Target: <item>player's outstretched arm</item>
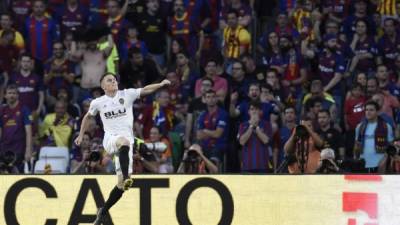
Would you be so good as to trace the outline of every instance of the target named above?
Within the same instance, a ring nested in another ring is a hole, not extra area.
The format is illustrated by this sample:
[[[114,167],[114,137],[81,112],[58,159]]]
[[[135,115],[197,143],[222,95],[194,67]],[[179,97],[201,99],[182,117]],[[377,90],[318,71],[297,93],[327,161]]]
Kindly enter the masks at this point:
[[[80,131],[78,136],[75,140],[74,143],[78,146],[80,146],[81,143],[84,135],[87,130],[87,123],[88,125],[87,120],[91,117],[93,117],[88,113],[90,112],[86,113],[82,120]]]
[[[165,86],[167,86],[171,84],[172,83],[168,80],[166,79],[162,81],[162,82],[154,84],[151,84],[144,87],[143,88],[141,91],[140,96],[142,97],[148,95],[149,95],[155,92],[159,89]]]

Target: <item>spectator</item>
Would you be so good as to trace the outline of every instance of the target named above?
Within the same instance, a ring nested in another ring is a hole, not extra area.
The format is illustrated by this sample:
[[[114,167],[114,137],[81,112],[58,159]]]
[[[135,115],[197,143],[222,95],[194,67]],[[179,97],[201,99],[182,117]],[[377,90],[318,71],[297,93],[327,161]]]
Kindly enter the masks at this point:
[[[353,34],[356,32],[357,28],[357,21],[362,20],[366,21],[364,22],[369,25],[367,31],[366,27],[364,28],[366,32],[370,35],[374,34],[373,31],[375,30],[375,26],[374,21],[371,15],[372,14],[368,14],[367,7],[367,0],[355,0],[354,5],[355,12],[346,17],[343,23],[343,31],[346,35],[348,40],[354,39]]]
[[[10,83],[17,84],[19,92],[20,102],[22,106],[27,106],[30,111],[31,111],[34,118],[37,118],[40,114],[43,108],[44,104],[44,89],[43,82],[42,78],[33,72],[33,61],[32,57],[28,54],[22,54],[19,61],[20,65],[19,71],[12,74],[10,78]]]
[[[53,99],[49,99],[47,103],[47,112],[53,112],[55,103],[60,100],[60,101],[64,101],[67,105],[67,113],[73,118],[79,118],[80,114],[80,108],[78,104],[74,103],[71,101],[70,92],[65,88],[60,88],[57,92]]]
[[[393,131],[391,126],[386,122],[378,115],[379,107],[378,103],[372,101],[368,101],[365,105],[365,115],[366,119],[360,122],[357,126],[355,134],[355,140],[354,153],[356,158],[362,158],[365,160],[366,164],[365,163],[366,172],[371,173],[377,173],[380,160],[384,157],[384,152],[387,147],[392,140],[393,142]]]
[[[296,126],[297,121],[295,108],[292,106],[287,106],[283,111],[282,120],[282,124],[279,129],[277,133],[276,131],[273,138],[273,144],[274,146],[273,151],[273,159],[274,171],[278,172],[282,172],[276,170],[278,169],[286,170],[288,168],[281,168],[281,165],[284,159],[285,154],[287,156],[284,151],[284,146],[285,144],[289,139],[293,131]]]
[[[356,27],[356,31],[351,40],[350,45],[352,51],[354,56],[351,60],[351,63],[349,69],[350,74],[355,70],[367,73],[370,73],[373,69],[376,61],[375,61],[378,53],[376,44],[372,36],[368,35],[367,31],[368,27],[368,23],[364,20],[360,19],[355,22]]]
[[[232,78],[230,84],[231,100],[232,102],[232,95],[237,95],[237,102],[241,102],[247,98],[249,88],[250,84],[255,82],[255,81],[245,74],[245,65],[243,62],[239,61],[234,61],[232,64]],[[236,98],[235,96],[233,97]]]
[[[222,10],[222,15],[223,19],[220,20],[220,27],[223,29],[229,26],[229,22],[226,22],[225,19],[228,20],[228,15],[231,10],[234,10],[238,12],[238,21],[239,25],[245,28],[247,28],[252,20],[252,10],[249,4],[241,0],[231,0]]]
[[[237,98],[234,93],[231,97],[230,113],[231,117],[239,117],[240,122],[244,122],[249,120],[248,109],[249,111],[249,101],[247,100],[254,101],[260,101],[260,87],[258,83],[253,83],[249,85],[248,94],[248,99],[244,100],[236,106],[235,105],[237,102]],[[270,121],[270,117],[272,113],[280,112],[279,111],[279,109],[275,106],[268,102],[264,102],[261,107],[262,111],[262,119],[268,121]]]
[[[0,35],[0,72],[1,76],[0,81],[0,89],[1,87],[0,95],[2,95],[3,91],[5,86],[9,80],[10,75],[12,72],[18,58],[18,51],[15,46],[12,45],[14,33],[12,31],[8,30],[3,32]],[[3,95],[1,98],[0,99],[2,99]]]
[[[393,110],[397,109],[399,107],[399,103],[397,99],[389,94],[381,93],[383,92],[378,92],[371,97],[371,100],[375,101],[379,106],[378,114],[387,122],[393,127],[395,127],[394,123],[393,114]]]
[[[73,82],[75,78],[75,65],[70,61],[68,59],[65,53],[65,48],[61,42],[55,42],[53,45],[53,53],[54,51],[53,57],[49,59],[45,65],[44,83],[49,90],[49,97],[55,98],[59,89],[62,88],[69,90],[67,91],[72,91],[72,88],[70,86]]]
[[[41,124],[39,137],[43,140],[45,145],[50,146],[66,147],[70,147],[71,136],[74,126],[74,121],[67,112],[67,104],[63,101],[57,101],[55,105],[55,112],[46,115],[42,124]]]
[[[174,63],[176,63],[177,58],[177,54],[183,52],[187,53],[187,52],[184,40],[182,39],[172,39],[171,41],[171,45],[169,51],[169,55],[167,56],[168,60],[168,64],[171,65]],[[189,54],[187,54],[189,59],[191,59],[190,58]]]
[[[178,52],[176,55],[176,74],[178,75],[181,85],[182,90],[181,88],[182,99],[186,101],[190,100],[194,98],[194,93],[196,82],[198,78],[198,74],[194,67],[190,63],[190,59],[188,53],[181,51],[183,52]]]
[[[12,43],[16,48],[17,46],[18,51],[20,51],[24,50],[25,46],[25,43],[23,38],[21,34],[18,30],[13,29],[12,24],[13,26],[13,20],[10,14],[8,14],[4,13],[6,14],[1,14],[0,19],[0,25],[1,29],[0,32],[0,36],[5,31],[12,31],[14,34],[14,38]]]
[[[33,146],[32,137],[32,118],[29,109],[25,106],[21,105],[18,99],[18,87],[14,85],[7,86],[5,95],[6,103],[0,110],[0,145],[1,143],[0,154],[2,155],[9,151],[13,152],[16,156],[16,161],[14,164],[22,174],[23,170],[24,162],[30,162],[32,157],[32,150]]]
[[[344,0],[346,1],[325,1],[321,2],[323,7],[322,11],[324,15],[327,15],[328,19],[336,22],[337,23],[342,23],[344,19],[348,16],[350,5],[352,1],[348,0]]]
[[[104,24],[106,23],[108,14],[107,13],[107,1],[105,0],[101,0],[103,1],[90,1],[89,6],[89,26],[94,26],[100,24]]]
[[[32,15],[27,18],[25,24],[25,35],[28,49],[34,59],[41,61],[42,63],[46,60],[50,58],[52,54],[52,43],[58,39],[57,29],[56,22],[50,17],[46,15],[46,8],[47,6],[44,0],[33,0],[33,10]]]
[[[278,102],[282,102],[284,99],[284,94],[282,89],[282,85],[280,83],[280,79],[279,79],[277,71],[274,69],[270,69],[266,71],[265,85],[269,85],[267,86],[271,87],[271,93],[274,98],[278,100]]]
[[[121,83],[127,88],[131,88],[133,87],[138,88],[152,83],[158,81],[161,77],[156,65],[153,60],[148,59],[144,57],[139,48],[133,47],[128,52],[129,58],[123,65],[121,71]]]
[[[366,95],[369,99],[370,98],[375,94],[379,92],[380,92],[379,83],[376,77],[369,77],[367,80],[367,84]]]
[[[199,59],[200,51],[202,48],[203,35],[203,31],[199,29],[197,22],[192,21],[191,14],[189,10],[189,5],[185,7],[183,0],[174,0],[174,15],[169,19],[168,24],[168,29],[169,35],[171,39],[182,39],[185,44],[185,48],[189,53],[191,57],[197,56]],[[168,45],[170,47],[170,41]]]
[[[239,16],[238,12],[234,10],[227,11],[227,24],[228,26],[223,29],[224,46],[223,47],[223,54],[226,60],[230,61],[234,59],[238,59],[242,55],[248,52],[249,48],[250,48],[251,40],[249,32],[243,27],[239,24],[238,17]]]
[[[114,45],[111,35],[108,35],[108,47],[102,50],[99,50],[97,45],[98,43],[98,37],[86,37],[92,39],[85,43],[86,47],[80,46],[83,48],[77,49],[77,45],[75,41],[72,42],[71,51],[71,57],[74,61],[79,62],[82,72],[81,86],[83,93],[87,89],[95,88],[96,87],[100,87],[100,79],[102,75],[106,72],[106,67],[107,59],[110,55]],[[88,31],[86,35],[90,35]]]
[[[188,111],[186,117],[185,133],[184,140],[184,144],[185,148],[189,148],[191,144],[192,143],[196,143],[197,141],[196,136],[197,130],[197,126],[196,124],[199,116],[203,111],[207,110],[207,107],[205,99],[205,94],[210,90],[212,90],[213,84],[213,80],[209,78],[205,77],[201,79],[201,97],[196,98],[191,101],[189,105]]]
[[[317,56],[319,60],[318,69],[318,73],[319,77],[322,81],[323,86],[323,91],[332,94],[338,109],[342,109],[342,90],[341,83],[343,75],[345,71],[345,65],[343,60],[344,56],[337,52],[337,39],[336,35],[328,34],[324,38],[324,49],[317,55],[312,51],[308,50],[306,53],[308,56],[313,57]]]
[[[162,14],[160,10],[160,5],[159,0],[146,0],[146,11],[136,18],[139,20],[136,23],[138,26],[140,37],[145,42],[147,47],[149,51],[149,55],[153,57],[156,63],[162,67],[165,65],[165,57],[164,53],[166,49],[166,23],[165,25],[166,18]]]
[[[268,173],[271,169],[270,153],[272,144],[272,130],[271,125],[269,121],[265,121],[261,119],[261,104],[258,102],[251,102],[249,109],[249,115],[250,119],[245,122],[240,124],[238,136],[239,141],[242,146],[241,157],[241,172],[260,173]]]
[[[201,146],[197,144],[192,144],[189,149],[185,152],[179,167],[177,173],[194,174],[218,173],[218,167],[210,160],[203,154],[202,148]]]
[[[15,22],[14,26],[18,31],[22,31],[24,28],[25,21],[26,19],[32,11],[32,7],[33,1],[19,0],[12,0],[10,3],[10,8],[13,18],[15,18]]]
[[[222,77],[217,74],[217,61],[214,59],[208,59],[205,69],[205,73],[204,77],[207,77],[213,80],[214,84],[213,89],[216,92],[218,100],[223,103],[228,92],[228,83],[226,79]],[[195,97],[199,97],[200,95],[201,80],[200,78],[196,81],[195,90]]]
[[[400,39],[397,33],[398,33],[396,29],[397,23],[395,19],[391,18],[387,18],[386,20],[385,18],[383,25],[384,31],[384,35],[379,39],[378,43],[378,47],[381,59],[380,61],[381,61],[386,65],[388,65],[390,70],[394,70],[394,64],[397,56],[400,49]]]
[[[108,0],[107,3],[107,10],[108,16],[107,25],[110,27],[112,36],[113,36],[114,44],[115,42],[119,49],[120,48],[119,44],[121,44],[121,43],[127,35],[127,31],[129,26],[130,26],[128,21],[124,18],[125,16],[126,8],[129,1],[124,1],[124,5],[122,9],[117,0]]]
[[[331,122],[330,112],[327,110],[322,110],[318,112],[318,121],[319,127],[316,131],[324,142],[324,147],[326,148],[330,148],[333,150],[336,157],[334,160],[341,160],[345,159],[345,149],[344,140],[340,132],[332,126],[332,120]]]
[[[289,20],[287,12],[281,12],[277,15],[276,20],[276,24],[273,30],[279,37],[284,36],[289,36],[293,38],[295,43],[297,43],[297,39],[299,38],[299,34],[296,29],[292,27],[292,25]]]
[[[287,35],[282,35],[280,38],[279,45],[283,60],[282,83],[281,81],[285,96],[288,99],[292,98],[296,99],[300,97],[302,89],[302,83],[307,79],[305,65],[300,51],[298,51],[295,47],[292,37]]]
[[[155,126],[159,127],[160,133],[163,135],[167,135],[170,130],[174,127],[174,113],[173,109],[170,105],[170,97],[169,93],[166,89],[162,89],[157,92],[155,97],[155,101],[151,105],[147,105],[139,116],[136,125],[137,134],[140,138],[144,137],[144,139],[148,139],[150,135],[150,129]]]
[[[308,105],[310,103],[306,103],[311,99],[314,98],[314,99],[318,97],[318,98],[322,99],[322,108],[327,109],[330,111],[333,120],[335,121],[336,115],[336,110],[335,101],[331,95],[323,91],[322,81],[318,79],[315,79],[311,81],[310,89],[310,93],[306,94],[303,99],[303,107],[302,112],[306,111],[305,110],[304,106]]]
[[[265,80],[264,72],[266,69],[265,67],[260,65],[256,65],[256,63],[252,56],[249,54],[244,54],[243,56],[242,54],[241,61],[244,63],[245,67],[246,76],[254,80],[261,82]]]
[[[346,155],[350,157],[352,156],[352,152],[349,152],[350,149],[353,149],[355,136],[355,131],[357,124],[359,124],[364,117],[365,113],[365,105],[366,99],[362,91],[362,86],[356,82],[352,87],[349,97],[345,100],[344,109],[344,115],[346,144]]]
[[[126,61],[128,58],[128,53],[130,48],[135,47],[141,50],[141,54],[146,58],[148,53],[148,49],[147,46],[144,41],[140,40],[137,28],[135,26],[129,25],[127,28],[127,32],[125,37],[119,42],[121,42],[119,48],[120,57],[122,61]]]
[[[367,90],[367,75],[365,74],[366,73],[360,72],[356,74],[354,79],[354,83],[359,83],[361,87],[361,91],[363,95],[365,95]]]
[[[317,149],[323,146],[323,140],[319,136],[313,129],[311,120],[308,118],[306,118],[299,123],[303,126],[297,126],[293,131],[289,139],[284,146],[285,153],[292,156],[296,159],[294,163],[288,166],[289,173],[315,173],[317,169],[320,158],[320,153]]]
[[[226,150],[227,144],[227,140],[229,127],[228,120],[228,115],[226,111],[217,105],[217,100],[215,91],[211,90],[205,94],[205,101],[207,106],[207,110],[200,115],[198,119],[198,123],[197,138],[200,142],[202,149],[204,149],[205,156],[215,162],[217,166],[220,166],[222,162],[223,156]]]
[[[400,87],[398,87],[395,83],[391,82],[391,80],[389,77],[389,72],[387,66],[386,66],[382,64],[377,66],[376,77],[378,81],[379,89],[387,93],[388,95],[399,98],[400,96]]]
[[[68,32],[75,31],[81,31],[87,25],[88,21],[89,12],[88,11],[82,4],[80,4],[79,0],[66,0],[66,4],[61,6],[59,10],[55,12],[55,17],[57,21],[60,25],[60,31],[63,36]]]
[[[174,169],[172,163],[172,152],[171,145],[168,139],[162,136],[158,127],[152,127],[150,131],[150,135],[149,139],[145,142],[147,147],[149,150],[154,152],[156,156],[157,160],[159,164],[158,169],[159,169],[158,173],[173,173]]]

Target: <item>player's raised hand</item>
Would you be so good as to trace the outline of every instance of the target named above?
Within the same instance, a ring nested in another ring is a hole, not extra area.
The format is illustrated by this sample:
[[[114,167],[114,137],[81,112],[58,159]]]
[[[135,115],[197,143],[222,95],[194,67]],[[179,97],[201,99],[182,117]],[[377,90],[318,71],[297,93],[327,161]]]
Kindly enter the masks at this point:
[[[80,146],[82,142],[83,136],[79,135],[78,136],[75,140],[74,143],[78,146]]]
[[[166,79],[165,79],[160,83],[164,86],[168,86],[171,85],[171,81],[170,81]]]

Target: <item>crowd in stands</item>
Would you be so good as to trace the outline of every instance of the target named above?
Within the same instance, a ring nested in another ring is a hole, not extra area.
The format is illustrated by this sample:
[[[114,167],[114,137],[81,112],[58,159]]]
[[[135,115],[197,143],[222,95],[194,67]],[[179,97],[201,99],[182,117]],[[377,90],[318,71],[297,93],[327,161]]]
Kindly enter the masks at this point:
[[[106,71],[116,75],[120,88],[139,88],[166,78],[171,81],[171,85],[152,96],[140,99],[134,103],[134,132],[137,138],[133,159],[134,173],[400,173],[400,16],[400,1],[393,0],[153,0],[1,0],[0,7],[0,100],[4,105],[0,108],[0,171],[6,173],[35,172],[35,163],[43,146],[53,146],[67,149],[70,156],[66,165],[68,173],[114,173],[113,158],[106,154],[102,145],[103,132],[100,118],[91,119],[81,145],[77,147],[72,141],[79,130],[81,120],[88,110],[92,99],[101,96],[100,78]],[[50,162],[43,172],[53,174]]]

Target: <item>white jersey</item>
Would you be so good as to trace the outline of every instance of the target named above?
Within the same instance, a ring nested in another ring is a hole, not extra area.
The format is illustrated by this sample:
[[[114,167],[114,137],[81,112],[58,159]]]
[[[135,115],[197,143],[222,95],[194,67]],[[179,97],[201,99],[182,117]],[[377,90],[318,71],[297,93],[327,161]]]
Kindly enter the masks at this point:
[[[94,116],[98,113],[100,113],[101,118],[105,132],[105,136],[114,135],[121,135],[131,137],[133,137],[133,114],[132,110],[134,101],[140,97],[140,93],[142,89],[125,89],[123,90],[118,90],[115,96],[111,97],[104,95],[100,97],[93,100],[90,105],[89,111],[88,111],[90,115]]]

